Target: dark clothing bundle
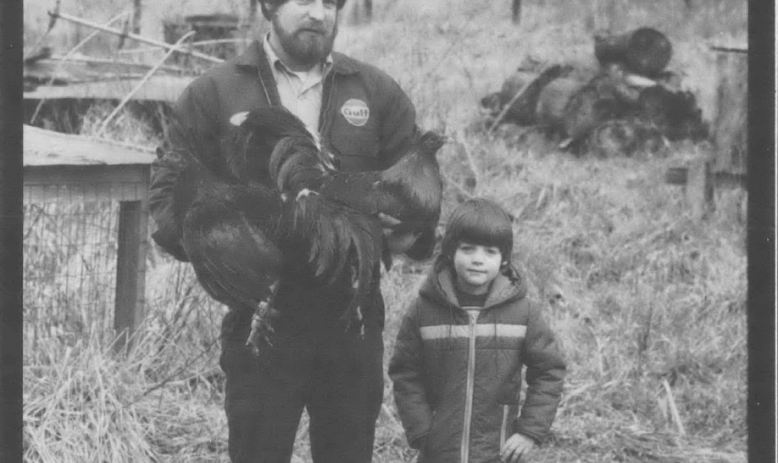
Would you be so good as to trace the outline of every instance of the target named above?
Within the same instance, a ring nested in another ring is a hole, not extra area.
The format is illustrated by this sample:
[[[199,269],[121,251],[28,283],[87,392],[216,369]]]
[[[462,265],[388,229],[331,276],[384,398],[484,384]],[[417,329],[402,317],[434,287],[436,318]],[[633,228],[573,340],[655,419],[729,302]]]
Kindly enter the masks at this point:
[[[467,463],[498,462],[500,449],[506,439],[517,432],[539,441],[545,437],[554,419],[562,390],[565,365],[552,333],[542,317],[539,308],[526,299],[526,289],[517,273],[511,269],[510,275],[500,274],[493,282],[482,309],[465,311],[459,303],[454,286],[455,276],[452,268],[446,267],[438,273],[433,271],[422,286],[419,298],[411,305],[402,322],[389,370],[394,386],[395,399],[409,442],[420,450],[419,463]],[[520,411],[521,371],[526,366],[527,391]]]
[[[382,372],[384,307],[379,285],[380,272],[376,266],[370,306],[363,308],[365,319],[365,337],[353,332],[346,333],[325,315],[346,304],[347,297],[305,281],[283,280],[275,302],[285,313],[274,325],[274,347],[265,346],[256,357],[245,344],[250,328],[252,311],[232,306],[223,321],[221,365],[226,375],[226,409],[229,426],[229,451],[232,462],[289,462],[302,408],[306,407],[311,418],[310,429],[312,451],[315,463],[370,462],[376,420],[383,397],[383,376]],[[333,69],[325,76],[319,129],[323,146],[334,154],[343,170],[380,170],[392,166],[416,132],[414,107],[395,81],[379,69],[333,52]],[[256,41],[240,56],[216,66],[190,84],[174,106],[174,114],[184,125],[196,128],[202,139],[221,146],[233,114],[268,105],[280,105],[277,87],[262,45]],[[163,149],[160,158],[152,166],[150,209],[158,228],[153,237],[157,244],[180,260],[186,260],[173,219],[171,192],[177,173]],[[200,159],[217,174],[226,170],[227,159]],[[255,172],[254,178],[268,180],[268,173]],[[215,146],[202,152],[230,152]],[[172,149],[181,134],[171,133]]]

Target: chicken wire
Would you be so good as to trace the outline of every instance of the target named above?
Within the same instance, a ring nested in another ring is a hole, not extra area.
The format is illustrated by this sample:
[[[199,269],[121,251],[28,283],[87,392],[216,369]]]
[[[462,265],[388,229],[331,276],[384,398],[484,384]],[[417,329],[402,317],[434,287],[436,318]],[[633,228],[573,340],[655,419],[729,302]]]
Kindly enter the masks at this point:
[[[119,188],[126,194],[127,190],[135,190],[139,199],[147,185],[135,184],[112,185],[70,185],[66,188],[59,186],[26,185],[24,211],[24,323],[26,348],[34,349],[39,339],[56,337],[69,343],[87,337],[95,337],[101,342],[112,342],[116,291],[116,272],[120,202],[111,194]]]

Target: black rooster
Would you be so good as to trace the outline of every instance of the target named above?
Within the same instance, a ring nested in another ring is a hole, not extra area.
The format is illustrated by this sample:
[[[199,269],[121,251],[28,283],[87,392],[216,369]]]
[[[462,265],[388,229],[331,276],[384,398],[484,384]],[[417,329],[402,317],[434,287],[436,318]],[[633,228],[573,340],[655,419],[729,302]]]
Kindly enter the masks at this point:
[[[323,285],[344,284],[343,291],[351,294],[350,302],[341,317],[346,329],[362,321],[361,307],[367,298],[375,263],[382,252],[381,229],[378,220],[304,189],[294,196],[285,198],[275,189],[250,179],[240,178],[228,172],[218,176],[200,160],[209,157],[197,151],[207,143],[198,143],[196,132],[180,127],[178,133],[185,133],[187,148],[178,150],[173,156],[179,164],[179,173],[173,189],[173,208],[175,220],[181,231],[182,244],[201,284],[208,294],[218,301],[233,307],[249,307],[256,311],[249,341],[256,347],[262,335],[269,343],[273,320],[279,314],[272,302],[282,279],[302,276]],[[233,158],[243,154],[230,152]]]
[[[349,206],[363,213],[372,215],[383,214],[398,219],[393,233],[401,235],[410,234],[418,235],[416,243],[404,251],[410,258],[423,259],[431,255],[435,241],[435,230],[439,219],[442,196],[442,184],[436,154],[445,142],[445,137],[433,132],[418,135],[399,161],[386,170],[360,172],[336,170],[332,156],[325,152],[299,119],[283,107],[264,107],[234,116],[231,122],[238,127],[233,138],[239,146],[253,145],[253,149],[245,151],[255,158],[268,159],[269,175],[283,194],[289,195],[305,189],[316,191],[327,198]]]

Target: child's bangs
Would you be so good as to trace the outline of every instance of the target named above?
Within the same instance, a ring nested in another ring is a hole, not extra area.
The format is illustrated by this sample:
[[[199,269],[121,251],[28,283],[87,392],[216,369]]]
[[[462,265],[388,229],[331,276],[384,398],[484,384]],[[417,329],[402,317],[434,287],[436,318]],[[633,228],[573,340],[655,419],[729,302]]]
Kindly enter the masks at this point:
[[[502,248],[512,242],[512,231],[511,224],[507,219],[506,215],[501,211],[486,207],[473,209],[473,214],[466,214],[460,217],[457,226],[458,230],[452,230],[456,236],[456,242],[465,242],[478,245],[491,246]]]

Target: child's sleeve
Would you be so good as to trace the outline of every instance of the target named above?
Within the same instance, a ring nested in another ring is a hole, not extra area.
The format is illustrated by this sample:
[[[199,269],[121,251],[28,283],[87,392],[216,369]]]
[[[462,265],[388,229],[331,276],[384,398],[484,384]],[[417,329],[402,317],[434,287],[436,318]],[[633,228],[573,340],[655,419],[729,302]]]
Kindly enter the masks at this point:
[[[423,347],[419,326],[418,311],[417,304],[413,304],[406,313],[397,336],[393,354],[389,366],[388,373],[393,382],[394,397],[408,441],[412,447],[416,447],[429,430],[432,422],[432,411],[427,399],[425,387],[425,377]]]
[[[533,438],[539,443],[546,437],[555,417],[563,388],[563,380],[566,370],[565,362],[552,332],[542,317],[539,309],[533,305],[530,309],[530,316],[528,324],[524,350],[524,362],[527,367],[526,374],[527,387],[526,396],[520,414],[515,423],[515,431]]]

